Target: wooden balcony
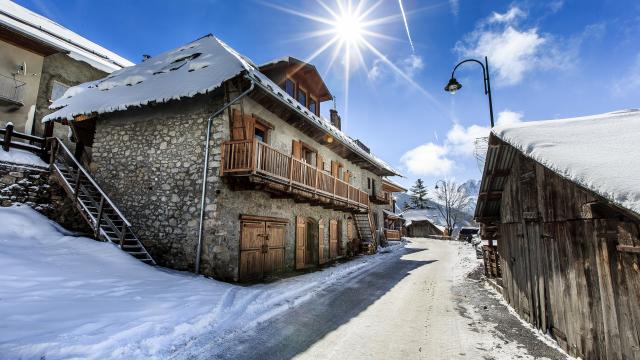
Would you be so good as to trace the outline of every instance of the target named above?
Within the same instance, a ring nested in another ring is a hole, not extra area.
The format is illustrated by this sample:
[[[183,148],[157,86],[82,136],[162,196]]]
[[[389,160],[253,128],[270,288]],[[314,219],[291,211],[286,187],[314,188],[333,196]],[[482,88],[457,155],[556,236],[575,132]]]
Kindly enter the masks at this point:
[[[282,197],[291,197],[295,200],[348,211],[369,211],[369,194],[335,177],[328,173],[278,150],[265,143],[255,140],[242,140],[223,142],[221,165],[221,175],[230,178],[247,178],[249,183],[254,185],[258,183],[265,185],[264,190],[271,192]]]

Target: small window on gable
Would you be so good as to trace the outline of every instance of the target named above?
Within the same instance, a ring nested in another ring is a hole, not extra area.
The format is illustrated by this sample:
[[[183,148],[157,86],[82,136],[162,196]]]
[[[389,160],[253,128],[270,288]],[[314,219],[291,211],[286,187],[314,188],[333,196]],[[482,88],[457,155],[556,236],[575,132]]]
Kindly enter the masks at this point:
[[[52,102],[62,97],[66,91],[71,87],[60,82],[54,80],[52,84],[50,100],[48,101]]]
[[[307,95],[305,91],[299,88],[298,91],[297,97],[297,101],[301,104],[306,107],[307,105]]]
[[[317,114],[317,104],[315,99],[309,98],[309,103],[308,108],[313,114]]]
[[[295,84],[292,80],[288,79],[285,80],[284,88],[285,92],[290,96],[293,98],[295,98]]]

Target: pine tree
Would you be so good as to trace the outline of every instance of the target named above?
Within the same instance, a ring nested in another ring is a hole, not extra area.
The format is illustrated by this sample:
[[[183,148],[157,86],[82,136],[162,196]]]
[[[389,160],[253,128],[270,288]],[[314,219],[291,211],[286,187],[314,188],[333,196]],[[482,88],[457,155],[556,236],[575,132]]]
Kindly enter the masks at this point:
[[[427,190],[422,179],[417,179],[415,185],[410,189],[411,193],[411,207],[415,209],[425,209],[428,207],[427,198]]]

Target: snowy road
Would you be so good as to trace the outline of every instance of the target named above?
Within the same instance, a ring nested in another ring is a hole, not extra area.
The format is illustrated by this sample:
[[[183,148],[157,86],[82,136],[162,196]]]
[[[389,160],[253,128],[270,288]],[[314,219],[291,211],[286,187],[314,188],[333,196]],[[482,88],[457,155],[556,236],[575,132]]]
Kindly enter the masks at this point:
[[[345,278],[316,293],[314,297],[253,327],[223,338],[204,336],[188,346],[189,358],[268,359],[459,359],[477,359],[548,358],[561,359],[565,357],[540,341],[501,305],[481,283],[467,278],[467,272],[477,264],[472,250],[468,245],[425,239],[413,239],[406,249],[391,254],[388,260],[379,263],[370,271],[360,272]],[[487,307],[497,312],[509,334],[503,334],[487,317],[492,313],[480,314],[477,309]],[[523,345],[516,340],[518,334],[525,340]],[[175,357],[183,358],[185,354],[179,350]],[[528,352],[533,349],[536,353],[532,355]]]

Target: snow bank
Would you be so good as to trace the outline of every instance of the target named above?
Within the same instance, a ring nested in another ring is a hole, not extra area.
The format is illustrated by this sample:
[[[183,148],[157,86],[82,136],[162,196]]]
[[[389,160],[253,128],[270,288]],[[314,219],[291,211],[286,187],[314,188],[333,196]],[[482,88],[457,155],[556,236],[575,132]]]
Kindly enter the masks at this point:
[[[640,136],[640,109],[631,109],[590,116],[566,119],[518,123],[514,125],[500,126],[494,128],[493,133],[501,139],[515,147],[528,156],[564,177],[581,185],[608,199],[618,205],[640,214],[640,147],[638,143]]]
[[[224,283],[185,273],[145,265],[111,244],[73,236],[32,209],[23,207],[0,208],[0,320],[0,359],[32,358],[61,359],[75,358],[92,359],[166,357],[173,349],[204,333],[223,333],[249,327],[309,298],[325,287],[347,276],[352,276],[388,258],[389,254],[360,258],[316,272],[275,282],[247,287]]]
[[[5,162],[14,164],[35,166],[42,167],[48,167],[48,164],[41,160],[40,157],[35,154],[25,150],[10,148],[9,152],[0,149],[0,162]]]

